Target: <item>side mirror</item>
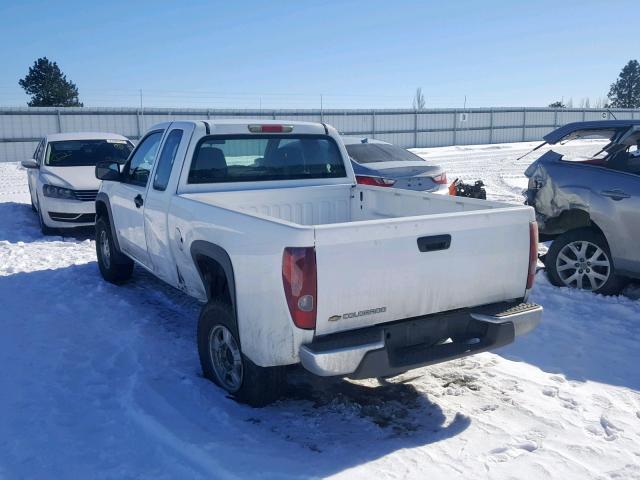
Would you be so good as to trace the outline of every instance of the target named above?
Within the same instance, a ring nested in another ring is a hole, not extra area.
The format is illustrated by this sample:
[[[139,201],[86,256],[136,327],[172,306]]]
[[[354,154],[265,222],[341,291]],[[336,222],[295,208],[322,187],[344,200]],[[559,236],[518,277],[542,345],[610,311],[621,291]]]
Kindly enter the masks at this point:
[[[121,179],[120,166],[117,162],[104,161],[98,162],[95,168],[95,175],[97,179],[109,181],[120,181]]]
[[[23,160],[21,163],[21,164],[24,168],[31,169],[38,169],[39,167],[39,165],[36,160],[32,159],[28,159],[30,160]]]

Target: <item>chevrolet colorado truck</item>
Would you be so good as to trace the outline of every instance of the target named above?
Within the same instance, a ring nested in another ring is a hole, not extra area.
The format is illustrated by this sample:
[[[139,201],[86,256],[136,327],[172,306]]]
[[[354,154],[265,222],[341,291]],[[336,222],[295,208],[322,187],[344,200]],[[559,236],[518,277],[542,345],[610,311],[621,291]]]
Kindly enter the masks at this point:
[[[100,272],[107,281],[120,284],[131,277],[134,263],[203,303],[197,329],[197,345],[204,375],[243,402],[256,406],[269,404],[282,393],[287,365],[300,364],[315,375],[360,378],[381,377],[499,347],[536,327],[543,308],[526,302],[534,281],[537,256],[537,228],[532,207],[357,184],[348,154],[336,130],[326,124],[280,121],[210,120],[167,122],[152,126],[123,165],[105,162],[96,166],[96,176],[103,181],[96,200],[96,247]]]

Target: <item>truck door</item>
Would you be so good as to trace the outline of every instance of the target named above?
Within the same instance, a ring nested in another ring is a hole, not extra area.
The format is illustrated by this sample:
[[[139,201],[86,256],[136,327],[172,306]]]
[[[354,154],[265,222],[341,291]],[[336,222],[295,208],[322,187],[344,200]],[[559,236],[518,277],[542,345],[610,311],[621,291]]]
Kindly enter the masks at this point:
[[[151,171],[155,161],[164,130],[154,130],[146,135],[140,142],[129,158],[123,169],[122,181],[115,185],[110,198],[114,217],[114,221],[121,249],[130,256],[150,269],[150,264],[146,244],[144,224],[144,204]]]
[[[179,242],[181,237],[177,232],[169,232],[168,227],[168,215],[171,199],[175,195],[180,174],[180,166],[185,156],[194,128],[193,123],[181,122],[173,122],[169,127],[166,134],[154,169],[151,178],[145,201],[144,218],[144,227],[150,266],[157,276],[174,286],[181,287],[181,283],[176,265],[171,254],[171,241]]]

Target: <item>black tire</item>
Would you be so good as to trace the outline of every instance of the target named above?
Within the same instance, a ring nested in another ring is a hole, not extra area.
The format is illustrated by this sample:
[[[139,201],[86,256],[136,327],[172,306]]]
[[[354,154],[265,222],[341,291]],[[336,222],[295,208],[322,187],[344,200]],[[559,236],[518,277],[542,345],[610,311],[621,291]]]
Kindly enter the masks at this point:
[[[625,278],[616,274],[609,247],[605,237],[596,230],[589,228],[581,228],[566,232],[555,239],[544,259],[547,275],[551,283],[556,286],[590,290],[596,293],[606,295],[618,295],[627,282]],[[569,245],[577,245],[576,242],[584,242],[589,245],[584,256],[577,256]],[[588,273],[597,273],[599,277],[596,281],[602,284],[592,284],[589,278],[585,278]],[[577,272],[578,276],[574,280],[566,281]],[[592,263],[597,254],[600,261]],[[566,262],[563,258],[568,258],[574,263]],[[599,265],[608,261],[608,267]],[[597,253],[596,247],[601,250],[601,254]],[[563,256],[558,260],[562,252]]]
[[[40,206],[40,202],[38,202],[38,207],[37,211],[40,229],[41,229],[41,233],[46,236],[55,234],[56,230],[52,228],[47,226],[44,221],[42,210]],[[33,204],[32,203],[32,208],[34,208]]]
[[[265,406],[277,400],[282,395],[286,381],[286,367],[261,367],[256,365],[242,353],[235,316],[231,306],[213,299],[202,308],[197,327],[197,339],[200,362],[204,376],[231,394],[236,400],[254,407],[260,407]],[[230,386],[228,381],[217,373],[211,346],[212,342],[212,336],[215,332],[226,329],[230,333],[238,349],[241,362],[239,380],[236,387]]]
[[[99,269],[103,278],[111,283],[120,284],[130,279],[133,272],[134,262],[116,248],[110,226],[108,222],[104,217],[100,217],[96,222],[96,251]],[[107,246],[102,245],[105,241]]]

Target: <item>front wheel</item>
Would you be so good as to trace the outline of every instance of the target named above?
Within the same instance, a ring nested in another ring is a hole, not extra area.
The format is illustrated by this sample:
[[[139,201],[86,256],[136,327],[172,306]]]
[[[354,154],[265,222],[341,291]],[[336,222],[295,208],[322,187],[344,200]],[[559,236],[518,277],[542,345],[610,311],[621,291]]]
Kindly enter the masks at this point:
[[[104,218],[100,217],[96,222],[96,252],[100,271],[103,278],[111,283],[119,284],[131,278],[134,266],[133,261],[117,250],[113,239],[113,235],[109,224]]]
[[[38,199],[38,206],[37,211],[40,229],[41,229],[41,233],[46,236],[51,235],[55,233],[54,229],[46,225],[44,218],[42,206],[40,201]],[[33,204],[32,203],[32,208],[34,208]]]
[[[545,264],[549,280],[555,285],[587,290],[606,295],[614,295],[619,293],[625,285],[625,279],[616,274],[610,251],[605,238],[600,233],[588,228],[583,228],[564,233],[554,240],[545,259]]]
[[[242,353],[235,316],[230,305],[214,300],[203,307],[198,323],[197,338],[200,361],[204,376],[228,392],[239,401],[255,407],[260,407],[270,404],[279,398],[282,393],[285,383],[285,367],[261,367],[255,364]]]

